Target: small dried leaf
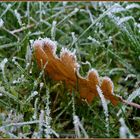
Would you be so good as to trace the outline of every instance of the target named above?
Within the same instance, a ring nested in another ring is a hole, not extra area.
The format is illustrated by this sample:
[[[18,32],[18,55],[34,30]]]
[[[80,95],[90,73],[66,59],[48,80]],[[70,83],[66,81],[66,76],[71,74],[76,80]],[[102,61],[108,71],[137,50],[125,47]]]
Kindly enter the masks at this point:
[[[97,95],[98,97],[98,93],[96,88],[98,84],[99,87],[100,85],[100,81],[98,73],[95,69],[91,69],[88,73],[87,77],[85,78],[81,77],[78,70],[79,66],[76,59],[76,55],[68,50],[63,48],[60,55],[60,59],[56,54],[56,45],[54,42],[47,38],[44,39],[35,41],[33,47],[34,45],[34,49],[35,57],[40,68],[42,68],[46,63],[47,61],[47,64],[45,68],[45,73],[47,73],[53,80],[60,81],[64,81],[67,87],[71,92],[73,88],[75,91],[79,91],[81,98],[85,98],[90,104]],[[105,77],[102,82],[101,84],[101,88],[106,99],[108,99],[116,106],[119,100],[118,97],[114,96],[113,93],[113,84],[111,80],[109,78]]]
[[[105,76],[101,84],[101,89],[106,99],[110,100],[112,103],[112,104],[117,105],[119,101],[119,98],[113,95],[113,90],[114,88],[113,83],[110,78],[106,77]]]

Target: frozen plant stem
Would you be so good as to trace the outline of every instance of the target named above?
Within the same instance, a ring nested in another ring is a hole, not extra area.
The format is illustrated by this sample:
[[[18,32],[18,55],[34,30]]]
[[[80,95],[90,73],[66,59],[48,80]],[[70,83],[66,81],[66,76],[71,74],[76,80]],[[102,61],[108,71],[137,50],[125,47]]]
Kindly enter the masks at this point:
[[[38,98],[36,98],[35,101],[34,105],[35,111],[34,112],[33,119],[37,119],[37,114],[38,108],[37,104],[38,106]]]
[[[97,86],[97,90],[100,98],[101,98],[102,105],[104,110],[104,112],[106,119],[106,124],[107,132],[107,136],[109,136],[109,117],[108,110],[107,103],[102,92],[102,91],[99,86]]]
[[[53,20],[51,32],[51,36],[52,40],[55,40],[56,27],[56,23],[58,22],[54,21]]]
[[[43,133],[43,129],[44,117],[44,110],[41,110],[41,112],[39,118],[39,138],[42,138]]]
[[[51,131],[50,128],[51,128],[50,123],[51,123],[50,110],[49,106],[50,102],[49,99],[50,97],[48,89],[46,89],[46,102],[45,115],[46,125],[45,132],[45,136],[46,138],[50,138]]]
[[[40,17],[40,21],[42,21],[42,2],[39,2],[39,7],[40,11],[39,9]]]
[[[28,26],[30,23],[30,2],[27,2],[27,14],[26,12],[28,19]]]
[[[121,125],[120,130],[120,138],[127,138],[127,134],[128,134],[128,138],[134,138],[134,137],[131,133],[128,127],[127,127],[123,118],[119,118],[121,119],[119,120]]]
[[[119,111],[117,114],[118,117],[122,112],[123,109],[124,113],[125,112],[126,106],[125,105],[129,105],[136,108],[140,109],[140,105],[133,102],[132,102],[135,98],[140,96],[140,88],[136,89],[136,90],[131,93],[133,94],[130,94],[127,100],[125,100],[120,97],[121,101],[124,105],[122,107],[122,110],[120,110]]]
[[[98,16],[100,17],[95,20],[94,19],[94,23],[93,21],[92,23],[87,29],[83,31],[84,32],[80,34],[80,35],[76,40],[71,46],[71,47],[85,34],[88,30],[89,32],[89,28],[90,30],[93,26],[94,25],[97,23],[107,15],[112,9],[116,7],[116,5],[114,5],[107,10],[100,16]]]
[[[64,19],[59,22],[56,26],[58,26],[62,23],[67,19],[71,17],[76,14],[79,10],[78,8],[75,8],[73,11],[66,16],[65,17]]]
[[[6,58],[0,63],[0,67],[2,71],[3,78],[5,83],[7,83],[7,80],[5,74],[5,65],[8,61],[8,59]]]
[[[46,138],[50,138],[51,136],[49,135],[53,134],[57,137],[59,137],[59,136],[51,127],[51,122],[52,118],[50,116],[50,106],[49,108],[50,103],[49,98],[50,100],[50,94],[48,89],[46,89],[46,101],[45,114],[45,136]]]
[[[4,129],[8,127],[15,126],[20,126],[34,124],[39,123],[39,120],[37,120],[33,121],[25,122],[13,123],[0,127],[0,132],[3,128]]]
[[[78,116],[76,115],[75,106],[74,98],[74,94],[72,92],[72,97],[73,105],[72,103],[73,111],[73,122],[75,130],[75,133],[77,138],[81,138],[82,137],[81,135],[80,128],[84,136],[84,138],[88,138],[88,135],[80,121]]]

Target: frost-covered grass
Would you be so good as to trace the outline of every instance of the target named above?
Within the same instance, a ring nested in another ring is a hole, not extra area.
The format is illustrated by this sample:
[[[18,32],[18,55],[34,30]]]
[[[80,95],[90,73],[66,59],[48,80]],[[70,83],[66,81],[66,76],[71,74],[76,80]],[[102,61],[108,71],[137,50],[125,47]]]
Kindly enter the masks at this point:
[[[81,76],[85,76],[90,68],[95,68],[101,76],[109,76],[112,80],[114,84],[114,93],[120,96],[127,100],[140,104],[140,22],[140,4],[131,2],[58,2],[6,2],[8,3],[1,2],[0,5],[0,137],[5,138],[16,138],[69,137],[86,137],[102,138],[107,137],[114,138],[118,137],[125,138],[129,138],[140,137],[140,110],[132,107],[121,104],[114,106],[103,98],[102,91],[99,90],[99,98],[95,99],[92,104],[80,100],[77,94],[73,93],[70,94],[63,83],[52,81],[48,76],[44,75],[44,70],[40,71],[32,54],[32,44],[35,39],[48,37],[57,42],[58,46],[57,54],[60,54],[60,49],[63,47],[72,51],[76,50],[78,62],[81,66],[80,71]]]

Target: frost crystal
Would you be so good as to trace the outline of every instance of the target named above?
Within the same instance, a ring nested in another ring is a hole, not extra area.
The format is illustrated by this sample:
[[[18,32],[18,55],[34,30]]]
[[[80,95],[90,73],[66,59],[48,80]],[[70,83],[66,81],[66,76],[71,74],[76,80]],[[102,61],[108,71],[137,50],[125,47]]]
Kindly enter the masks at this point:
[[[118,25],[122,24],[122,23],[126,22],[131,19],[134,21],[134,18],[132,16],[129,16],[121,18],[120,19],[118,23]]]
[[[54,55],[56,52],[57,45],[56,47],[57,43],[54,41],[53,41],[49,38],[44,38],[43,40],[46,46],[47,44],[51,49]]]
[[[100,45],[100,42],[94,38],[93,38],[90,36],[87,38],[92,41],[94,43],[98,45]]]
[[[5,57],[4,59],[0,64],[0,68],[2,71],[3,78],[6,83],[7,83],[7,81],[5,73],[5,68],[4,70],[5,66],[5,65],[8,61],[7,57],[6,59]]]
[[[131,4],[130,4],[126,6],[126,9],[131,9],[136,8],[140,9],[140,5],[139,5],[135,3]]]
[[[78,138],[79,138],[81,137],[81,133],[82,132],[85,138],[88,138],[88,135],[85,130],[79,119],[79,118],[76,114],[75,106],[74,95],[72,97],[72,102],[73,116],[73,122],[75,130],[75,133]],[[81,128],[81,132],[80,133],[80,130]]]
[[[8,61],[7,57],[6,59],[5,57],[4,59],[0,64],[0,68],[3,70],[5,66],[5,65]]]
[[[109,117],[108,110],[107,103],[103,94],[99,86],[97,84],[97,87],[96,85],[99,96],[101,99],[102,104],[104,111],[104,112],[106,119],[106,125],[108,136],[109,134]]]
[[[134,137],[131,133],[128,127],[127,127],[123,118],[119,118],[121,119],[119,120],[121,125],[120,130],[120,138],[127,138],[127,134],[128,134],[128,138],[134,138]]]
[[[1,18],[0,21],[0,28],[3,26],[4,22]]]
[[[75,129],[75,132],[79,139],[81,136],[80,129],[81,129],[83,133],[85,138],[88,138],[88,136],[83,126],[80,121],[78,116],[76,115],[73,116],[73,121]]]
[[[51,32],[51,36],[52,40],[55,40],[55,36],[56,28],[56,23],[58,22],[54,21],[53,20]]]
[[[14,10],[15,15],[18,21],[19,25],[22,25],[21,16],[17,11],[18,10]]]
[[[40,91],[44,85],[44,83],[42,81],[40,84]]]
[[[136,89],[136,90],[131,93],[133,94],[130,94],[127,100],[128,102],[132,102],[136,97],[140,97],[140,88]],[[122,109],[120,109],[118,113],[117,114],[118,117],[122,112],[123,109],[124,113],[125,112],[126,106],[123,106]]]
[[[32,93],[32,96],[36,96],[38,93],[39,92],[35,91]]]
[[[20,75],[22,76],[20,77],[16,80],[13,81],[13,84],[22,83],[20,82],[25,82],[26,81],[24,75]]]
[[[28,44],[26,51],[26,57],[25,55],[26,61],[27,63],[31,63],[32,55],[32,51],[29,45]],[[31,42],[31,41],[30,40],[30,42]]]
[[[131,94],[130,95],[127,100],[127,101],[132,102],[132,100],[136,99],[135,98],[140,96],[140,88],[139,88],[136,90]]]
[[[115,7],[111,9],[110,12],[113,13],[117,13],[122,12],[127,10],[125,9],[121,6],[119,4],[115,4],[114,6]]]
[[[41,112],[39,118],[39,134],[38,138],[41,138],[43,133],[43,129],[44,117],[44,110],[41,110]]]
[[[76,50],[75,50],[72,52],[66,48],[62,48],[60,54],[60,58],[63,57],[64,54],[69,54],[67,55],[72,56],[76,61],[76,54],[75,56]]]

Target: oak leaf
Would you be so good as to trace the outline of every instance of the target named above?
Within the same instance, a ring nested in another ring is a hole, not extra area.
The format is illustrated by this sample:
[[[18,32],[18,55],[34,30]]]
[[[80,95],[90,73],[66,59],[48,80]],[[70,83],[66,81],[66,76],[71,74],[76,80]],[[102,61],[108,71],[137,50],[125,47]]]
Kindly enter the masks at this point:
[[[45,68],[45,73],[49,75],[53,80],[57,81],[61,81],[65,82],[66,85],[69,90],[75,89],[74,90],[79,92],[80,93],[80,97],[86,99],[90,104],[96,96],[99,96],[97,90],[97,85],[100,87],[106,99],[110,100],[111,101],[113,105],[117,105],[120,100],[120,98],[114,95],[113,94],[113,82],[107,77],[103,78],[102,83],[99,77],[98,72],[94,69],[89,70],[89,71],[86,77],[85,78],[79,75],[79,64],[77,63],[77,59],[75,54],[74,52],[70,52],[68,49],[64,48],[62,48],[59,58],[56,54],[57,45],[56,47],[56,43],[47,38],[39,40],[38,40],[35,41],[33,45],[34,47],[34,54],[37,61],[38,66],[41,68],[47,63],[46,67]]]

